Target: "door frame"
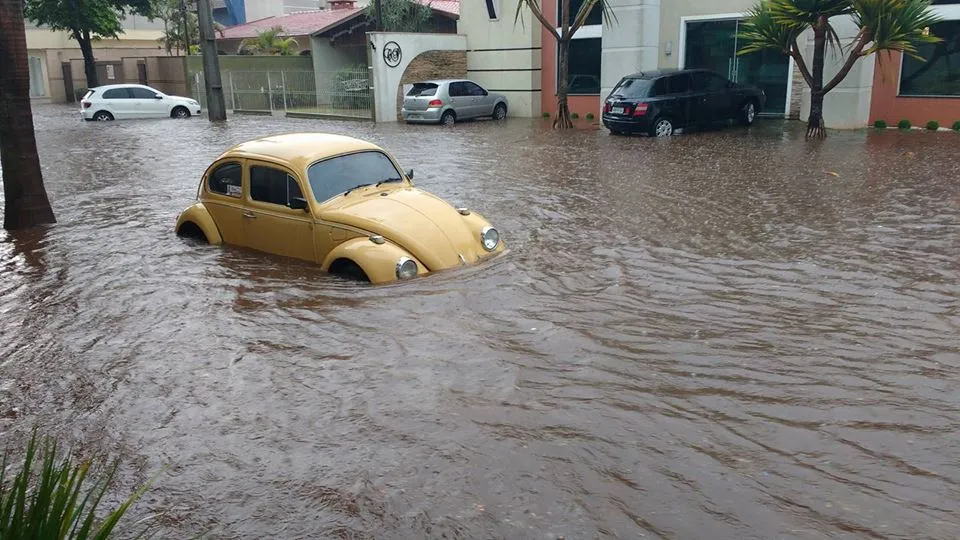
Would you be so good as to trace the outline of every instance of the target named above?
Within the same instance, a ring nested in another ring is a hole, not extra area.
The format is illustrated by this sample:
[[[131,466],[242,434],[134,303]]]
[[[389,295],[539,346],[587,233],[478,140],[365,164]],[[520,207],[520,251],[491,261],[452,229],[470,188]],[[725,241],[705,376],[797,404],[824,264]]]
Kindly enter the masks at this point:
[[[677,50],[678,58],[678,69],[685,69],[685,56],[687,45],[687,26],[688,22],[722,21],[729,20],[735,20],[742,21],[748,17],[750,13],[744,12],[736,12],[732,13],[726,13],[706,15],[681,16]],[[784,117],[789,119],[791,108],[791,104],[793,97],[793,87],[795,66],[795,62],[792,56],[788,55],[788,71]]]

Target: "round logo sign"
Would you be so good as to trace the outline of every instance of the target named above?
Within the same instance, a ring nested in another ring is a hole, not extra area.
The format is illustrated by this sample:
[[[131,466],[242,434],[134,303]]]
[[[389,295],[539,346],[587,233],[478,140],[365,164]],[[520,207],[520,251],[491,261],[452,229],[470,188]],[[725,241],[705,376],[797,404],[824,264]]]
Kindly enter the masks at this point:
[[[392,41],[386,44],[383,48],[383,57],[386,64],[390,67],[396,67],[400,64],[402,57],[401,47],[396,42]]]

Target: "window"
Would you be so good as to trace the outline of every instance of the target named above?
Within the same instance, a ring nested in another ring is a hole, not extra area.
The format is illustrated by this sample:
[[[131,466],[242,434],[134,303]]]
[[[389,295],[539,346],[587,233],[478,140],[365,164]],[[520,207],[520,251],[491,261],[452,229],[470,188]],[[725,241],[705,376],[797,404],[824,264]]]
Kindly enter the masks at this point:
[[[29,93],[30,97],[42,97],[47,96],[43,66],[43,56],[28,56],[29,86]]]
[[[598,95],[600,91],[601,52],[602,48],[601,38],[590,38],[586,39],[574,39],[570,41],[568,65],[569,69],[568,93],[574,95]]]
[[[694,88],[698,91],[716,91],[726,89],[727,85],[727,80],[713,73],[705,71],[693,72]]]
[[[497,20],[500,12],[500,0],[485,0],[485,4],[489,20]]]
[[[401,181],[403,177],[397,170],[392,161],[383,153],[375,151],[367,151],[332,158],[315,163],[309,167],[307,172],[311,188],[317,201],[322,202],[360,185],[394,181]]]
[[[930,32],[943,40],[932,44],[921,44],[917,46],[918,55],[927,60],[924,62],[905,54],[903,58],[900,79],[900,96],[960,96],[960,21],[954,20],[931,25]]]
[[[626,98],[642,98],[649,97],[649,92],[653,85],[653,81],[649,79],[629,78],[625,78],[619,82],[617,86],[612,91],[611,95]]]
[[[465,83],[461,82],[452,82],[449,86],[449,93],[450,97],[462,97],[468,95],[466,88]]]
[[[289,207],[291,198],[303,198],[302,193],[295,179],[285,171],[262,166],[251,166],[250,171],[250,196],[251,200]]]
[[[217,167],[210,175],[208,181],[208,189],[212,192],[239,198],[242,194],[242,168],[240,162],[228,162]]]
[[[438,86],[439,85],[432,83],[417,83],[408,91],[407,96],[416,97],[435,96]]]
[[[127,88],[116,88],[105,91],[103,95],[103,99],[126,99],[131,98]]]
[[[678,74],[668,78],[669,90],[669,94],[681,94],[690,92],[692,87],[691,77],[687,74]]]
[[[591,25],[602,25],[602,10],[597,3],[588,16],[584,26]],[[569,19],[571,26],[576,18],[576,16],[585,0],[570,0],[570,17]],[[562,2],[557,1],[557,21],[561,21]]]
[[[486,95],[486,91],[478,85],[472,82],[465,82],[461,84],[465,85],[466,95],[473,96],[482,96]]]
[[[155,99],[157,93],[148,89],[144,88],[136,87],[127,88],[133,99]]]

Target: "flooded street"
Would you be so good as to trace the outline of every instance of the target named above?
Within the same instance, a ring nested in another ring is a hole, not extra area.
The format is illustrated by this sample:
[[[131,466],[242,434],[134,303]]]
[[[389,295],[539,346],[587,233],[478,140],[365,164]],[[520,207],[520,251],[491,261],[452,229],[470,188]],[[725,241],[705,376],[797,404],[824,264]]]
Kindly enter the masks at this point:
[[[803,126],[775,123],[661,139],[611,137],[604,131],[552,132],[538,121],[478,122],[448,128],[236,116],[216,127],[204,119],[82,123],[73,108],[47,105],[34,111],[43,172],[59,224],[45,230],[0,235],[0,435],[5,445],[23,443],[35,423],[87,455],[109,452],[125,458],[118,497],[167,467],[124,523],[158,512],[159,538],[327,538],[682,539],[959,538],[960,534],[960,138],[956,133],[837,132],[823,144],[803,142]],[[485,215],[500,229],[511,252],[492,264],[380,288],[324,276],[315,266],[233,248],[197,245],[173,235],[176,215],[193,201],[204,168],[228,146],[257,136],[294,131],[330,131],[380,143],[416,172],[415,184]]]

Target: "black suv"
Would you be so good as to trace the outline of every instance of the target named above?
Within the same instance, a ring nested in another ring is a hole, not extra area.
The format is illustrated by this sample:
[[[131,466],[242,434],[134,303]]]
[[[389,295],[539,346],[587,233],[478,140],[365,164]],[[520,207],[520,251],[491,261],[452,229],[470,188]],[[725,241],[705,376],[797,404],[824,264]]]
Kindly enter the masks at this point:
[[[652,136],[671,136],[675,129],[696,125],[705,125],[735,119],[746,125],[752,124],[765,102],[766,96],[760,88],[737,84],[711,71],[702,69],[646,71],[626,76],[620,80],[604,103],[602,118],[604,126],[614,134],[635,133],[647,133]]]

